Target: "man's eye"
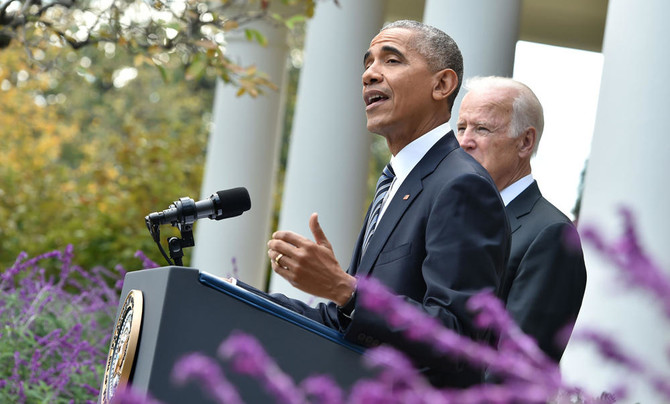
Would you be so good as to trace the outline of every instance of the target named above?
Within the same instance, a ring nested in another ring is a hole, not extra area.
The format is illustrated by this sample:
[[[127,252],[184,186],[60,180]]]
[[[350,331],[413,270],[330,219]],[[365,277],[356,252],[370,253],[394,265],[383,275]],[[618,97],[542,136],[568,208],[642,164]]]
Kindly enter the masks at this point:
[[[400,61],[396,59],[389,59],[388,58],[387,63],[400,63]]]

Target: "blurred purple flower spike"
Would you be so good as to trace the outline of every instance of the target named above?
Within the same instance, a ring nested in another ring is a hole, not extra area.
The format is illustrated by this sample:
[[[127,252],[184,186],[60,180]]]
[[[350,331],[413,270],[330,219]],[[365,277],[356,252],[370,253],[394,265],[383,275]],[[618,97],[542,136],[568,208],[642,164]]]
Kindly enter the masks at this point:
[[[280,369],[276,363],[269,357],[263,347],[253,336],[240,332],[233,332],[221,345],[216,353],[223,359],[232,360],[233,369],[239,373],[251,376],[260,381],[268,392],[281,404],[294,404],[305,403],[304,396],[295,385],[292,379]]]
[[[585,226],[582,232],[584,239],[592,244],[607,259],[619,268],[627,281],[648,291],[658,299],[661,304],[666,316],[670,319],[670,278],[657,263],[653,261],[640,244],[636,229],[634,216],[631,210],[627,208],[621,208],[620,212],[623,218],[624,231],[620,238],[608,243],[604,239],[600,231],[591,226]]]
[[[466,361],[472,365],[486,367],[505,381],[502,385],[483,385],[464,390],[446,390],[441,392],[441,403],[545,402],[556,396],[562,385],[559,368],[540,350],[532,339],[524,334],[512,320],[499,300],[490,292],[484,292],[471,298],[467,306],[476,313],[476,323],[481,327],[490,329],[500,336],[502,342],[498,350],[485,343],[478,343],[438,324],[436,320],[394,295],[379,282],[371,278],[359,280],[359,297],[361,305],[385,318],[393,326],[407,330],[407,337],[431,345],[443,355]],[[427,397],[430,389],[425,388],[421,395]]]
[[[112,404],[163,404],[163,403],[152,398],[150,394],[146,394],[133,389],[131,386],[124,386],[126,387],[121,387],[114,392],[114,395],[111,401]]]
[[[159,265],[148,257],[143,251],[139,250],[134,254],[134,257],[138,258],[141,260],[142,264],[142,269],[146,269],[155,268],[159,267]]]
[[[173,368],[172,379],[177,385],[183,385],[191,380],[199,383],[203,389],[205,393],[218,402],[230,404],[242,404],[243,402],[234,386],[226,379],[218,363],[213,359],[202,354],[196,353],[192,353],[179,359]]]
[[[345,402],[343,398],[343,391],[335,381],[330,376],[320,375],[307,377],[300,385],[300,388],[310,400],[307,401],[317,404],[340,404]]]

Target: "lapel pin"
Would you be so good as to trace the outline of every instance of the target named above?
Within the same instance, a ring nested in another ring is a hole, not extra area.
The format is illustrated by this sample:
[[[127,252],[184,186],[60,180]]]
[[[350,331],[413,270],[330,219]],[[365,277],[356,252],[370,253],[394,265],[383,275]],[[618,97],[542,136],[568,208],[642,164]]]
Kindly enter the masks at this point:
[[[409,194],[408,194],[404,196],[403,199],[404,200],[408,200],[410,196]]]

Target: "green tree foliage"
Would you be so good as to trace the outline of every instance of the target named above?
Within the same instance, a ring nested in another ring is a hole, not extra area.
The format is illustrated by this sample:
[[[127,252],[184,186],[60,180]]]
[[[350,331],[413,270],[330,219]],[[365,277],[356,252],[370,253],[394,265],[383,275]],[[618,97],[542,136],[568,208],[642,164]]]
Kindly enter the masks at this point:
[[[144,216],[149,212],[165,208],[179,196],[198,197],[209,130],[214,81],[186,81],[176,76],[166,85],[153,68],[143,63],[135,67],[135,57],[120,49],[68,51],[60,56],[71,62],[67,69],[78,72],[55,79],[53,74],[42,73],[32,76],[20,55],[22,48],[11,46],[0,53],[0,137],[2,145],[0,151],[0,265],[9,266],[22,250],[32,255],[71,244],[77,245],[79,263],[88,267],[99,265],[110,267],[120,264],[132,269],[136,261],[131,257],[140,248],[160,263],[160,256],[144,225]],[[13,75],[19,77],[15,86],[8,77]]]
[[[226,35],[232,31],[241,30],[249,40],[265,45],[267,40],[252,24],[258,21],[284,25],[290,28],[314,14],[315,0],[145,0],[80,0],[0,0],[0,50],[12,44],[21,44],[26,50],[25,55],[31,69],[56,70],[63,67],[63,59],[50,52],[50,48],[68,48],[77,49],[111,44],[125,49],[128,53],[140,55],[167,76],[166,69],[176,67],[184,70],[186,79],[198,79],[207,74],[214,75],[239,88],[240,93],[247,93],[256,96],[268,88],[275,89],[275,85],[253,66],[239,66],[226,51]]]
[[[82,1],[0,0],[0,198],[0,265],[8,266],[22,250],[32,255],[71,243],[77,246],[80,263],[86,267],[123,265],[132,269],[134,252],[140,248],[158,262],[163,262],[144,225],[145,214],[165,208],[179,196],[199,197],[215,78],[238,88],[238,94],[258,95],[276,87],[252,65],[244,67],[233,63],[226,53],[225,35],[233,30],[243,30],[248,39],[264,46],[266,40],[252,25],[260,20],[293,28],[313,14],[314,0],[246,0],[146,2],[142,0]],[[164,229],[163,239],[177,233]]]

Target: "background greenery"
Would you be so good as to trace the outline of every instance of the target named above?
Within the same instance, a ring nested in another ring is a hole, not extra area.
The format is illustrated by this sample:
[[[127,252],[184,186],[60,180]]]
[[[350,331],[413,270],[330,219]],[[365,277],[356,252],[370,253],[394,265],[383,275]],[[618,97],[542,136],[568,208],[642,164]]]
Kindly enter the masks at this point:
[[[212,118],[211,113],[215,82],[218,76],[240,89],[241,96],[263,96],[263,91],[284,91],[287,95],[273,229],[277,226],[299,71],[299,66],[290,66],[288,88],[277,89],[258,72],[233,65],[213,66],[211,60],[219,57],[205,46],[190,53],[161,53],[154,47],[145,48],[122,37],[111,40],[91,40],[79,48],[63,45],[45,44],[46,32],[27,27],[28,36],[40,41],[19,41],[21,34],[0,48],[0,199],[0,268],[9,267],[21,251],[34,255],[72,244],[76,246],[78,263],[84,267],[121,265],[132,270],[136,264],[132,257],[140,249],[158,263],[164,262],[144,225],[144,215],[164,208],[181,196],[199,197],[207,142]],[[285,4],[293,5],[295,13],[283,22],[293,31],[289,45],[300,52],[304,19],[311,16],[313,1],[281,0]],[[388,160],[388,152],[383,138],[375,137],[368,181],[371,197],[379,173]],[[251,0],[247,11],[236,11],[250,21],[258,17],[255,10],[266,3]],[[248,38],[261,46],[266,41],[257,31],[246,29]],[[178,233],[166,225],[162,232],[163,240]],[[187,250],[183,263],[188,266],[190,255]],[[0,33],[9,32],[0,20]]]
[[[180,196],[198,197],[209,129],[214,80],[205,78],[186,82],[175,69],[169,83],[165,83],[156,69],[142,62],[138,63],[123,48],[58,50],[67,65],[63,72],[33,73],[20,56],[24,50],[17,45],[0,51],[0,91],[2,102],[0,110],[0,198],[0,266],[7,267],[22,250],[33,255],[72,244],[77,246],[79,263],[86,267],[123,265],[131,268],[137,262],[131,257],[139,249],[159,257],[144,223],[144,215],[167,205]],[[124,85],[117,77],[124,67],[132,73],[136,69],[136,78]],[[12,76],[24,77],[15,85],[9,84]]]

